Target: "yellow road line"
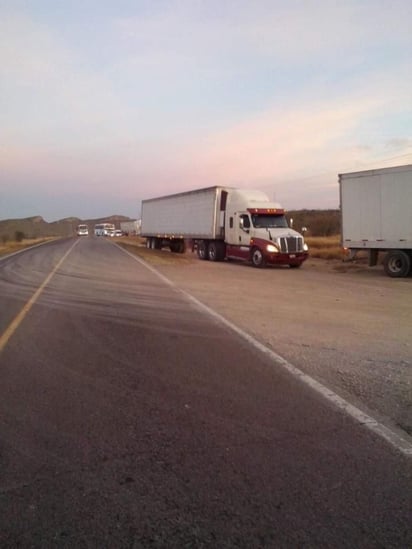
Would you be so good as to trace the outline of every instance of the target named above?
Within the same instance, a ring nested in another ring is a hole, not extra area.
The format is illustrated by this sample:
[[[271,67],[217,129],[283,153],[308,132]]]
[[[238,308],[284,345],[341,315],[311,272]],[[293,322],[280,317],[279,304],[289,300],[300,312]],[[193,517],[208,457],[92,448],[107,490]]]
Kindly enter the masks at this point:
[[[36,291],[18,314],[14,319],[9,325],[0,337],[0,354],[7,344],[9,340],[15,332],[28,313],[39,297],[44,289],[58,269],[60,268],[64,261],[77,243],[80,241],[76,240],[70,248],[59,261],[40,286]]]

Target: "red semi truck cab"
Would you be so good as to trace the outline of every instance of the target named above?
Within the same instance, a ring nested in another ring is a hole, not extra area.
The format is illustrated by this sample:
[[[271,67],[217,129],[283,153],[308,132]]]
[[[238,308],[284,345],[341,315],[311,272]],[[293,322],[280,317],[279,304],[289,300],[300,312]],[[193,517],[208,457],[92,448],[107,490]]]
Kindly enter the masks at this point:
[[[226,257],[250,260],[254,266],[260,267],[266,264],[288,265],[293,268],[299,267],[308,258],[308,248],[304,241],[303,236],[289,227],[285,215],[284,209],[277,203],[271,203],[265,194],[259,191],[251,190],[235,190],[228,194],[225,221],[225,231]]]

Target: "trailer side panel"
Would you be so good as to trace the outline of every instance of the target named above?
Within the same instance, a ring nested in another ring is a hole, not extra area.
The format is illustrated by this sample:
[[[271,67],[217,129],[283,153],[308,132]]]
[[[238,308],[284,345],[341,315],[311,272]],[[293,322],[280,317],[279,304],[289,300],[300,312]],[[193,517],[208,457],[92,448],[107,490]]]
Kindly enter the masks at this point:
[[[172,237],[218,239],[224,237],[224,216],[221,210],[221,198],[224,187],[210,187],[193,191],[142,201],[142,236],[155,236]]]
[[[342,244],[349,248],[407,249],[412,247],[412,165],[339,175],[342,216]]]

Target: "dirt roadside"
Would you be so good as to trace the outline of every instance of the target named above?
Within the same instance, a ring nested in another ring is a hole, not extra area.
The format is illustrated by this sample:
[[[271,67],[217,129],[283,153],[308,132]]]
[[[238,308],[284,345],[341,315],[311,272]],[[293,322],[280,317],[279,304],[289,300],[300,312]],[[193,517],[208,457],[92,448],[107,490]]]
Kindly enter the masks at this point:
[[[195,254],[187,253],[183,255],[134,247],[136,252],[181,289],[186,291],[292,363],[377,419],[405,434],[412,435],[412,279],[391,279],[385,275],[381,266],[369,268],[364,261],[348,263],[337,260],[309,259],[299,271],[281,267],[277,268],[255,269],[249,265],[229,262],[217,263],[198,260]]]

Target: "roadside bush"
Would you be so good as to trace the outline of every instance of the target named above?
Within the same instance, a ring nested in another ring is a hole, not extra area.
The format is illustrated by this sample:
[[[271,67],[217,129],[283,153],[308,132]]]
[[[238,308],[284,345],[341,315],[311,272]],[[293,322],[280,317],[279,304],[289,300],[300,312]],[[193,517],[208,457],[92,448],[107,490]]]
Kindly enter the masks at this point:
[[[22,242],[25,237],[24,233],[21,231],[15,231],[15,241],[18,242]]]
[[[1,238],[3,244],[6,244],[9,240],[9,235],[7,234],[3,234]]]
[[[293,228],[302,233],[303,226],[307,232],[306,234],[312,236],[327,237],[335,235],[340,233],[340,214],[339,210],[299,210],[295,211],[288,211],[287,216],[289,219],[293,218]]]

